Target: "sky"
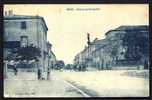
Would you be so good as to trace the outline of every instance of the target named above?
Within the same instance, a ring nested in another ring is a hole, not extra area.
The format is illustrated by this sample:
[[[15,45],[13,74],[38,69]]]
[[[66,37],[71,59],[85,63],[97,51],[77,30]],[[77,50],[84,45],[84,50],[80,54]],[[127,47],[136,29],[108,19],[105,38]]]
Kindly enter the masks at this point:
[[[13,10],[13,13],[17,15],[38,15],[44,17],[47,27],[48,25],[47,39],[52,45],[52,50],[56,56],[57,60],[62,60],[66,63],[64,64],[73,63],[74,56],[78,53],[84,49],[85,45],[87,45],[87,33],[90,33],[90,38],[92,42],[95,38],[101,39],[105,38],[105,33],[110,30],[118,27],[122,25],[149,25],[149,5],[147,4],[57,4],[25,4],[17,4],[9,5],[11,4],[7,5],[4,5],[4,11]]]

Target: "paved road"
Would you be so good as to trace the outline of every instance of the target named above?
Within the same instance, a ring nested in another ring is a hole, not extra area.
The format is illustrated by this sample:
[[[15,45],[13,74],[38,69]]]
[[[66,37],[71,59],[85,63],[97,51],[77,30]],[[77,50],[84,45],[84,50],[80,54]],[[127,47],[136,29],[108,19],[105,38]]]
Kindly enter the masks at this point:
[[[56,76],[73,84],[77,87],[82,90],[86,93],[90,95],[92,97],[145,97],[149,96],[149,87],[148,70],[105,70],[103,71],[88,71],[82,72],[66,71],[62,71],[54,72],[54,75],[52,76]]]
[[[147,71],[133,71],[118,71],[112,70],[114,71],[88,71],[84,72],[64,71],[51,71],[51,75],[50,78],[52,78],[48,81],[44,80],[37,80],[37,76],[36,73],[29,72],[29,73],[21,72],[20,71],[16,77],[13,73],[9,73],[8,79],[4,79],[4,88],[5,96],[18,97],[69,97],[115,97],[113,96],[119,97],[123,96],[128,97],[141,97],[145,96],[145,97],[149,95],[149,82],[148,78],[144,77],[148,75],[146,75]]]
[[[11,72],[9,72],[8,79],[5,79],[4,82],[4,96],[7,97],[82,97],[86,96],[81,92],[83,91],[78,91],[77,88],[72,87],[72,86],[64,81],[57,78],[58,77],[51,76],[51,79],[49,80],[37,80],[36,73],[30,72],[19,72],[17,76],[16,76]]]

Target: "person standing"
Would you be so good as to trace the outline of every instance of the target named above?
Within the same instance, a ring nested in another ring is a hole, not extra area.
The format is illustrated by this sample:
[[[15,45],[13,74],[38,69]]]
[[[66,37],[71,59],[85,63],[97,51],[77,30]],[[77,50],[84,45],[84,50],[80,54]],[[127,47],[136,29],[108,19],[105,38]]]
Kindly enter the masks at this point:
[[[47,80],[51,79],[50,78],[50,68],[48,66],[47,71]]]
[[[14,66],[13,67],[15,76],[16,75],[17,75],[18,70],[17,69],[17,63],[18,62],[14,61]]]

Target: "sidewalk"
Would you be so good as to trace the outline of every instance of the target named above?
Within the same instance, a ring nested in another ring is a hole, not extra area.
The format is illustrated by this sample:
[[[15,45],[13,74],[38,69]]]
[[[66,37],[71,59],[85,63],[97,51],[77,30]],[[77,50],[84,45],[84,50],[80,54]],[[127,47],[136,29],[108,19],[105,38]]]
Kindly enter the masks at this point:
[[[82,97],[82,95],[75,90],[75,89],[71,87],[67,84],[61,80],[57,79],[56,77],[51,75],[50,78],[50,80],[37,80],[36,73],[32,72],[19,72],[17,76],[14,76],[12,72],[9,72],[9,74],[8,79],[5,79],[4,82],[4,97]]]

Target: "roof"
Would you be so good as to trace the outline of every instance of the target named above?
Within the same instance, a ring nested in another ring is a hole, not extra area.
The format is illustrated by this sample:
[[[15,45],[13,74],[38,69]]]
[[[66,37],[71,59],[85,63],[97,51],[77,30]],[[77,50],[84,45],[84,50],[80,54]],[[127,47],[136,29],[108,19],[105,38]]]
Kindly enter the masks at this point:
[[[106,45],[103,45],[103,46],[96,49],[91,53],[94,53],[104,48]]]
[[[118,30],[148,30],[148,26],[146,25],[138,25],[134,26],[121,26],[115,29]]]
[[[85,51],[90,47],[91,49],[91,46],[96,45],[101,47],[102,46],[106,45],[108,41],[106,40],[108,39],[103,39],[97,40],[97,39],[89,44],[91,45],[86,47],[82,50],[84,51],[81,51],[81,52],[77,54],[77,56],[81,53],[87,52]]]
[[[110,32],[117,31],[122,31],[135,30],[147,30],[148,31],[149,30],[149,26],[147,25],[133,25],[135,26],[131,25],[130,26],[128,25],[124,26],[126,25],[122,26],[121,26],[113,30],[111,30],[105,33],[105,35],[109,34]]]
[[[91,44],[96,45],[103,45],[107,44],[108,40],[107,42],[107,39],[99,39],[101,40],[96,40],[92,42],[91,43]]]
[[[45,21],[43,17],[39,16],[35,16],[23,15],[13,15],[9,16],[4,16],[4,20],[18,19],[41,19],[43,22],[47,30],[48,30],[48,28]]]

